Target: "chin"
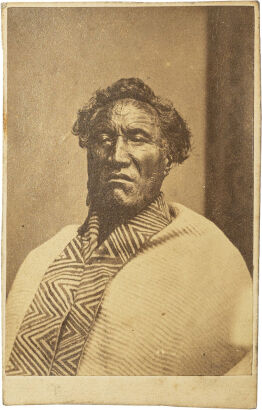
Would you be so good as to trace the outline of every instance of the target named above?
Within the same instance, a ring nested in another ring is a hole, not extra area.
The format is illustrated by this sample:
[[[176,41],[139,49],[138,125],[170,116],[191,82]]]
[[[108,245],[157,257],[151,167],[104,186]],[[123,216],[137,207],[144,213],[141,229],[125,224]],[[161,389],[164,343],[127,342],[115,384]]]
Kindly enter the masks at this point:
[[[107,186],[99,192],[91,194],[90,193],[90,197],[93,197],[97,207],[103,212],[113,216],[113,215],[121,217],[131,217],[139,212],[154,200],[156,194],[148,190],[144,189],[143,191],[135,189],[135,187],[123,186],[119,184],[118,186]]]
[[[121,189],[114,189],[110,196],[112,197],[110,198],[112,202],[116,207],[127,208],[132,208],[137,206],[138,200],[137,195],[133,193],[127,193]]]
[[[124,190],[120,189],[114,189],[110,196],[111,196],[110,200],[113,206],[113,207],[118,208],[117,209],[121,215],[122,212],[127,213],[125,212],[130,212],[130,215],[139,212],[153,200],[153,198],[148,198],[143,194],[144,195],[137,193],[139,192],[125,192]]]

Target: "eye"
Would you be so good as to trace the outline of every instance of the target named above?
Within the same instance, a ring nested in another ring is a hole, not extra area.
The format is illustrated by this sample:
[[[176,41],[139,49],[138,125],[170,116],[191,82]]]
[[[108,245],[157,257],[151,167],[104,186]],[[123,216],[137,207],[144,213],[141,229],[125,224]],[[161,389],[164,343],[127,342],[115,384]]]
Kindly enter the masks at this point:
[[[110,145],[112,143],[112,139],[108,134],[104,133],[100,134],[99,134],[98,138],[99,142],[100,143],[104,145]]]
[[[130,140],[134,142],[147,142],[147,138],[142,134],[141,133],[138,133],[134,134],[132,136],[132,133],[129,137]]]

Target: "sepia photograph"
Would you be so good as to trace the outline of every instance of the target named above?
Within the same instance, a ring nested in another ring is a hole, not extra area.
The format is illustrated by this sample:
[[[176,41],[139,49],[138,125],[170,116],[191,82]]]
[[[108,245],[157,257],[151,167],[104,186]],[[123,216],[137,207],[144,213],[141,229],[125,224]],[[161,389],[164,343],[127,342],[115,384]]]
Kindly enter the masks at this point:
[[[253,408],[256,402],[257,350],[257,322],[260,162],[258,8],[257,2],[211,3],[11,3],[2,5],[4,57],[4,144],[3,241],[3,379],[5,404],[152,404],[191,406]]]

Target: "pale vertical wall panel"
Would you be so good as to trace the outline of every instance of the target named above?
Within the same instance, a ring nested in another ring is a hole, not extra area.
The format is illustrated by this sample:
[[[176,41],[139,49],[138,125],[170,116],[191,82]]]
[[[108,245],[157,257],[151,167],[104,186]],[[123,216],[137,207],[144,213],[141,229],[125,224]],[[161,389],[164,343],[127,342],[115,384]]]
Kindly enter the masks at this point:
[[[194,147],[191,156],[184,165],[174,169],[163,186],[169,200],[181,202],[199,212],[204,213],[205,158],[206,38],[206,9],[201,7],[92,8],[32,8],[8,8],[8,173],[7,290],[11,283],[19,266],[29,251],[49,238],[65,225],[73,223],[81,223],[86,214],[85,202],[86,190],[86,173],[85,152],[79,148],[76,138],[69,134],[78,110],[97,88],[107,86],[122,77],[140,77],[159,94],[172,100],[180,113],[186,119],[194,137]]]

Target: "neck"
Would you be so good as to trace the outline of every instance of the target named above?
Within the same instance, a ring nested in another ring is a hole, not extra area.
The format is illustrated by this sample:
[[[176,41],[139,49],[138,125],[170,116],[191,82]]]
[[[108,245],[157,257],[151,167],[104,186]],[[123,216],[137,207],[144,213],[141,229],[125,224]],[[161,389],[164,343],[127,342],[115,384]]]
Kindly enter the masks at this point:
[[[130,207],[117,205],[115,202],[103,201],[98,202],[91,200],[90,209],[91,212],[95,212],[97,214],[99,221],[99,242],[102,242],[118,225],[125,224],[149,206],[160,194],[159,193],[147,203],[140,203],[135,206]]]
[[[160,193],[148,203],[142,206],[130,207],[117,206],[116,204],[111,202],[102,201],[96,202],[93,197],[89,203],[90,206],[88,216],[83,225],[79,228],[78,232],[81,236],[86,233],[88,228],[90,218],[92,215],[96,215],[98,219],[99,223],[99,238],[98,242],[101,243],[105,240],[116,227],[122,224],[125,224],[149,206],[160,194]]]
[[[96,212],[98,216],[99,220],[99,242],[103,242],[114,229],[118,226],[126,223],[140,212],[140,209],[135,208],[129,209],[131,208],[118,207],[114,205],[110,205],[97,207],[91,204],[92,211]]]

